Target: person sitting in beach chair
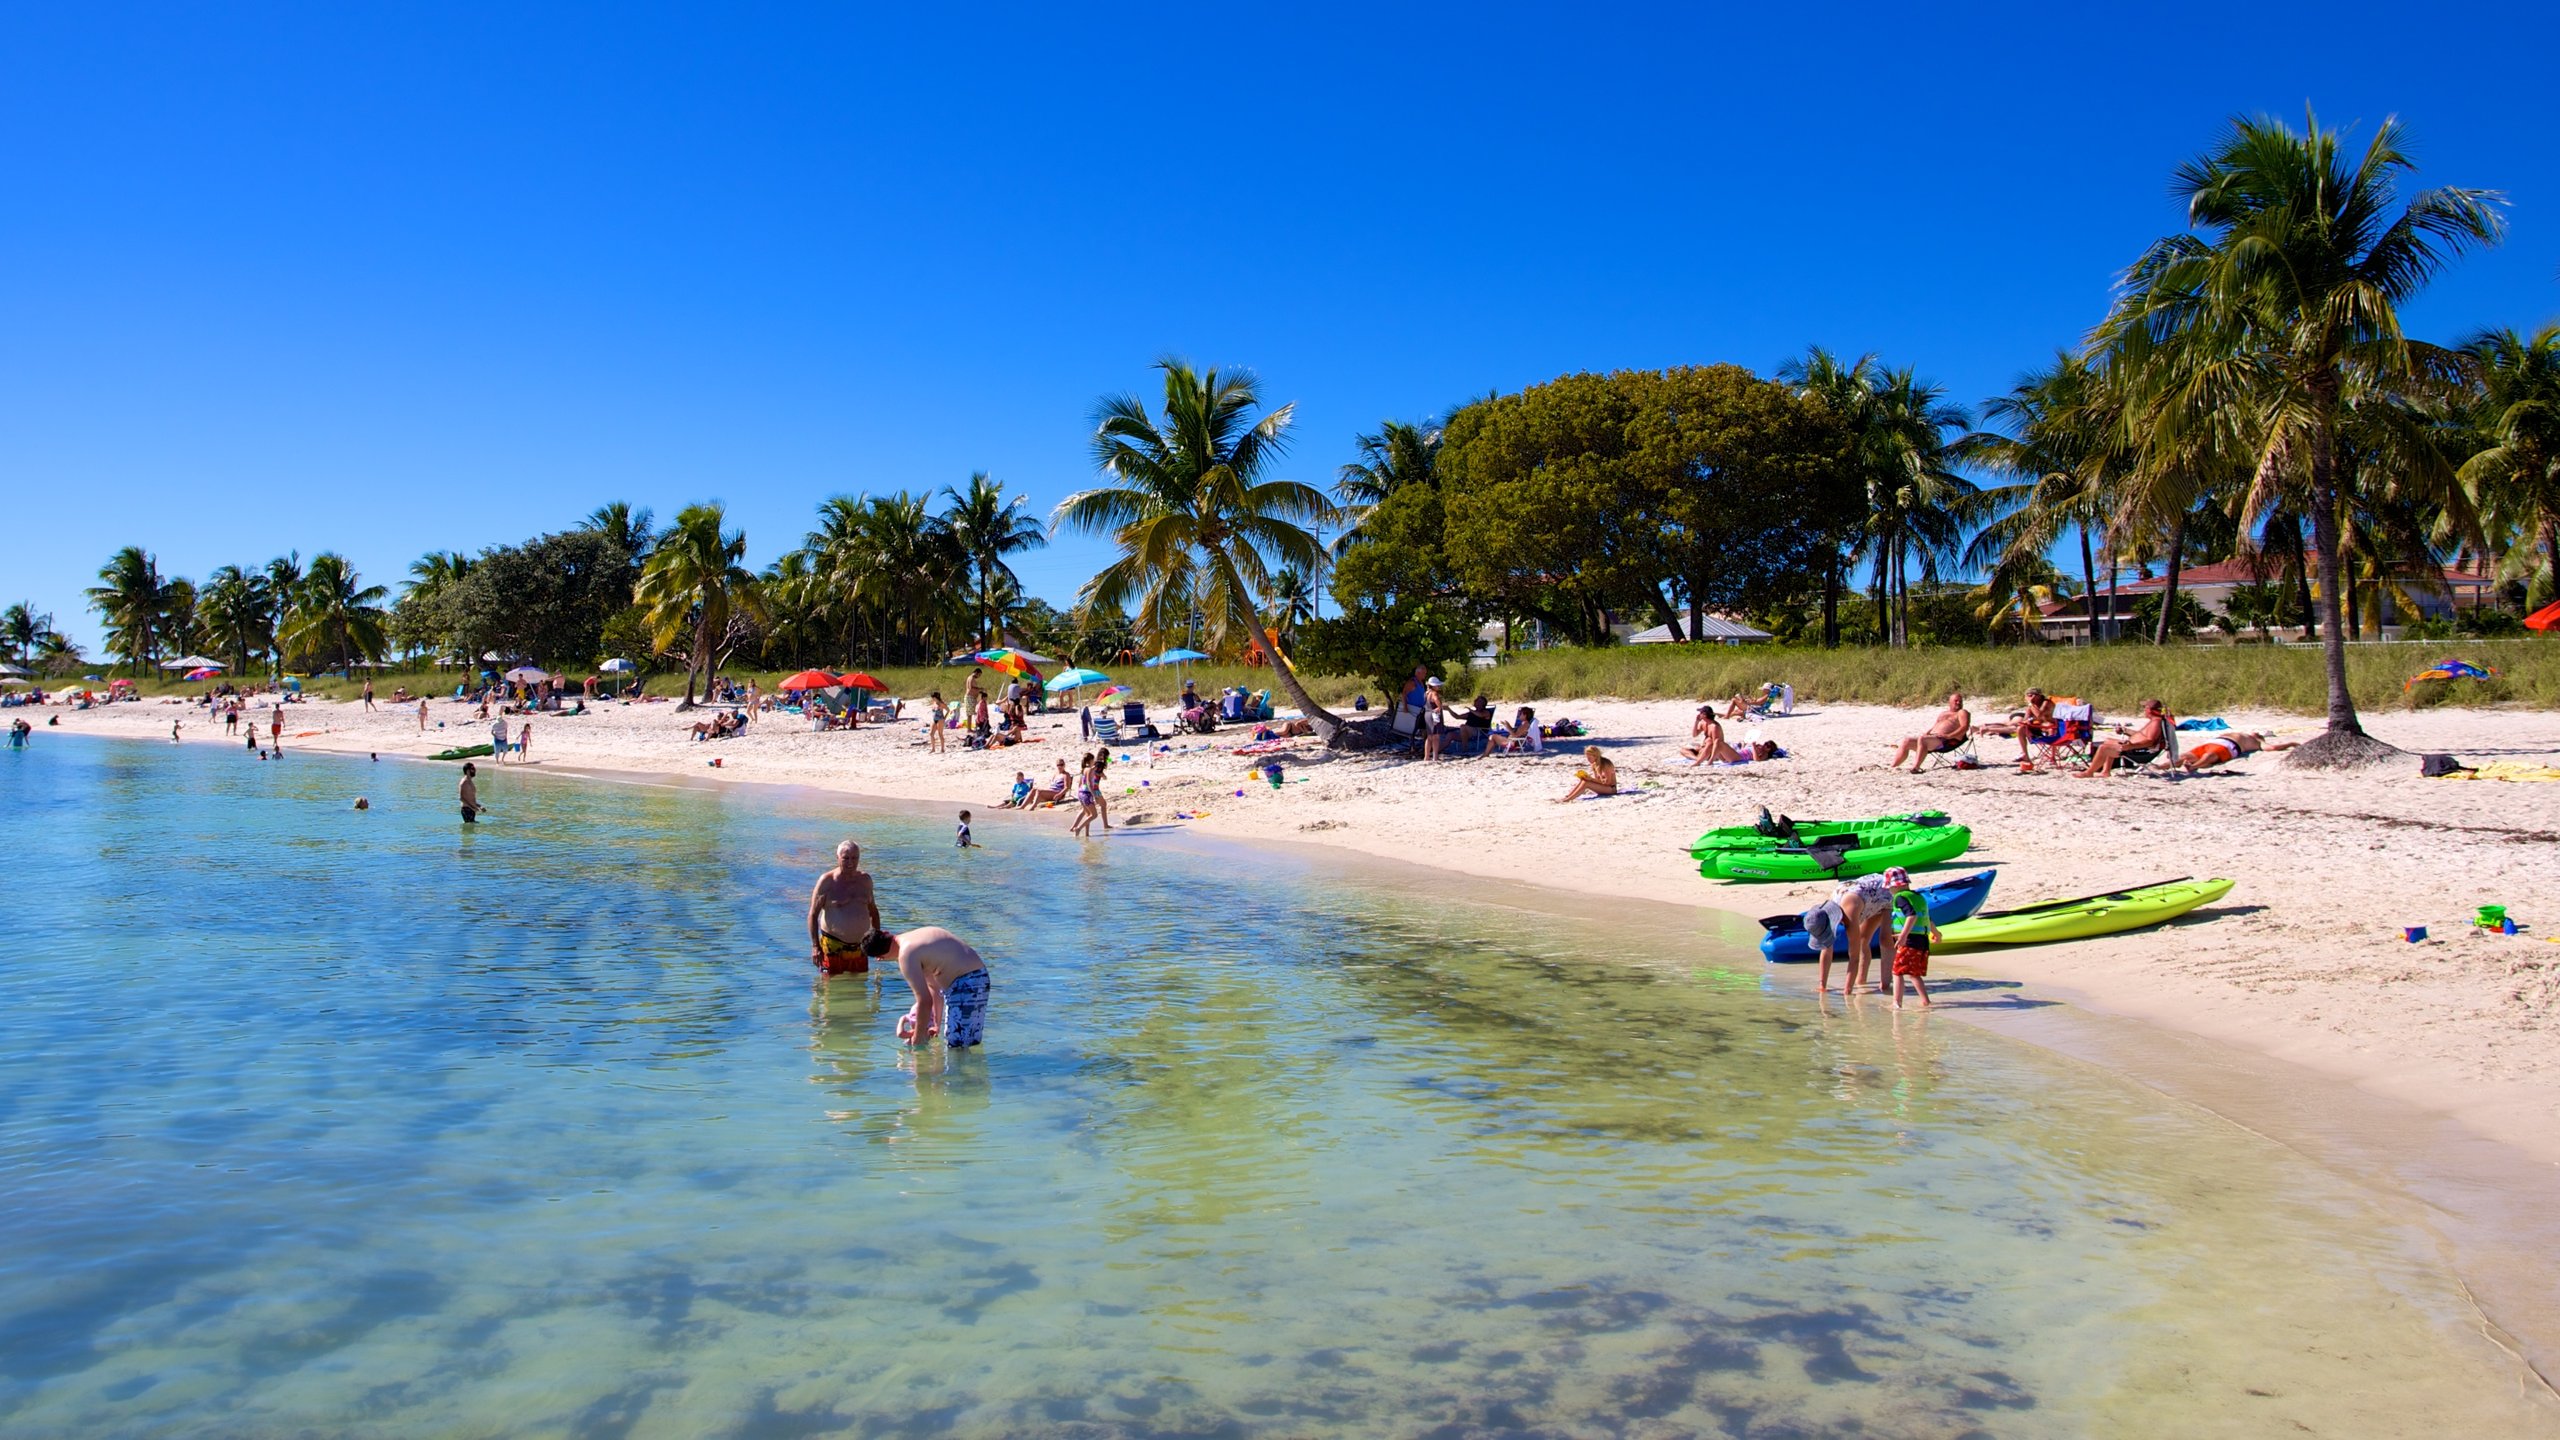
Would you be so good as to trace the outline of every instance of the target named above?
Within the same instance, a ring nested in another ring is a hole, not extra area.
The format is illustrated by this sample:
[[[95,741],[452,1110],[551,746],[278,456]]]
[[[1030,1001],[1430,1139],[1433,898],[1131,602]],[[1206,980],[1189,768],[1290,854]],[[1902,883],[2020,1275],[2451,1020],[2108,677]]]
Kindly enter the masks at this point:
[[[2175,769],[2180,762],[2174,720],[2160,700],[2152,699],[2142,702],[2142,720],[2133,728],[2118,727],[2118,737],[2098,744],[2085,768],[2071,772],[2074,778],[2109,776],[2118,768],[2142,769],[2166,758],[2166,768]]]
[[[1919,773],[1931,754],[1956,750],[1966,743],[1971,734],[1972,722],[1961,691],[1950,692],[1946,706],[1923,733],[1905,738],[1898,746],[1889,764],[1893,768],[1900,768],[1906,759],[1910,760],[1912,773]]]
[[[1975,728],[1977,734],[2016,738],[2019,745],[2022,767],[2032,764],[2032,747],[2053,742],[2059,735],[2055,722],[2055,702],[2039,688],[2030,687],[2025,691],[2023,708],[2010,712],[2006,721],[1985,723]]]
[[[2086,765],[2095,747],[2096,718],[2094,705],[2074,697],[2055,697],[2049,738],[2030,741],[2033,760],[2021,764],[2022,774],[2042,769],[2066,768]]]
[[[2205,739],[2186,749],[2176,763],[2189,773],[2230,763],[2239,757],[2264,751],[2280,751],[2292,749],[2300,742],[2271,742],[2255,732],[2230,731]]]
[[[1555,803],[1565,803],[1587,795],[1596,798],[1606,798],[1618,794],[1619,777],[1613,762],[1595,745],[1584,748],[1585,765],[1577,770],[1575,785]]]
[[[1120,722],[1105,709],[1099,713],[1089,713],[1087,728],[1087,737],[1107,747],[1120,743]]]
[[[1489,750],[1499,750],[1505,753],[1543,753],[1543,739],[1532,707],[1523,706],[1518,708],[1511,723],[1505,726],[1497,726],[1489,742]]]

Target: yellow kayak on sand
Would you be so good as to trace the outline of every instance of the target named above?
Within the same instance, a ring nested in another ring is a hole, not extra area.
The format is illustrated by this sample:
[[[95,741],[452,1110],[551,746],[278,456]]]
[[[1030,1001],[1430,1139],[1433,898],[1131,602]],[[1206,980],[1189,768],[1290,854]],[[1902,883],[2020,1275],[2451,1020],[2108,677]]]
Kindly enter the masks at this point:
[[[2036,943],[2103,936],[2160,924],[2223,897],[2236,883],[2228,878],[2199,879],[2181,878],[2086,897],[2051,901],[1978,915],[1942,927],[1942,944],[1949,946]]]

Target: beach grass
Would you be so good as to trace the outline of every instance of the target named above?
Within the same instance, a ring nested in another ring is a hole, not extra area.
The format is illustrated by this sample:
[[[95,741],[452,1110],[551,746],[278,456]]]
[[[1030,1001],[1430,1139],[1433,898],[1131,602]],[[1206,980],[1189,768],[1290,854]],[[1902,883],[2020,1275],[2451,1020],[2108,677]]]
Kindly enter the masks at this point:
[[[2024,646],[1818,649],[1771,646],[1629,646],[1520,652],[1491,667],[1448,678],[1451,698],[1462,703],[1479,692],[1508,705],[1575,699],[1719,699],[1778,680],[1793,685],[1800,703],[1866,703],[1916,707],[1936,705],[1952,687],[2005,703],[2029,686],[2095,701],[2104,715],[2131,712],[2143,698],[2158,697],[2181,715],[2237,708],[2315,715],[2326,709],[2321,657],[2317,646],[2241,644],[2155,646],[2133,643],[2102,647]],[[2514,705],[2560,710],[2560,638],[2350,645],[2349,681],[2359,708],[2381,709],[2429,705]],[[963,667],[873,667],[867,669],[901,695],[917,699],[938,688],[956,702],[968,671]],[[374,672],[377,695],[387,697],[397,688],[450,697],[457,672],[418,668]],[[1203,664],[1180,672],[1209,694],[1234,684],[1253,690],[1274,688],[1267,669]],[[1144,702],[1162,706],[1180,690],[1174,670],[1104,666]],[[2403,687],[2408,677],[2447,656],[2498,670],[2494,680]],[[1305,683],[1319,703],[1340,708],[1365,692],[1373,708],[1385,704],[1370,682],[1350,677],[1310,676]],[[353,699],[362,682],[322,675],[304,680],[306,694]],[[788,671],[731,668],[724,675],[772,690]],[[684,677],[661,673],[647,678],[650,695],[680,696]],[[145,694],[201,694],[203,683],[149,681]]]

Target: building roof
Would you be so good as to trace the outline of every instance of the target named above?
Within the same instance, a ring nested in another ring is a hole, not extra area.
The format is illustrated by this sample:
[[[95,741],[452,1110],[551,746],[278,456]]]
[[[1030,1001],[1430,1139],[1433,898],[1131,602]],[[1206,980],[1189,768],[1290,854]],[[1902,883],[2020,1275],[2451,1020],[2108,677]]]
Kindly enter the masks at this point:
[[[2283,561],[2254,554],[2243,554],[2221,562],[2181,568],[2180,589],[2217,585],[2241,585],[2272,582],[2284,577]],[[2454,589],[2490,589],[2496,585],[2495,577],[2476,567],[2439,567],[2444,585]],[[2123,593],[2150,594],[2166,589],[2166,575],[2146,579],[2123,581],[2119,588]],[[2395,578],[2406,580],[2424,580],[2423,570],[2414,570]]]
[[[1721,616],[1707,615],[1701,617],[1696,629],[1698,633],[1687,638],[1695,640],[1765,640],[1773,638],[1770,632]],[[1676,637],[1667,623],[1627,636],[1628,643],[1675,643]],[[1682,628],[1688,629],[1684,620]]]

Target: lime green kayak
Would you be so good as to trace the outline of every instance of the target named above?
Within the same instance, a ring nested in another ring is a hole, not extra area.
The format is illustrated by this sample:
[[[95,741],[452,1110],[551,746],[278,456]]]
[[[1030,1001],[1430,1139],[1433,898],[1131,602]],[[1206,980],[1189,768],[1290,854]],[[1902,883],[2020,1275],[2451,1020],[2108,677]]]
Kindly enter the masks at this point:
[[[2159,924],[2221,898],[2233,888],[2234,880],[2182,878],[2079,899],[2050,901],[2003,911],[1987,912],[1942,927],[1942,942],[1947,945],[2022,944],[2095,937]]]
[[[450,761],[492,756],[492,745],[485,743],[476,745],[448,749],[429,756],[430,760]]]
[[[1849,821],[1797,820],[1782,816],[1773,819],[1764,807],[1758,824],[1723,827],[1704,832],[1688,849],[1694,857],[1704,858],[1708,853],[1722,851],[1760,851],[1778,847],[1802,837],[1872,831],[1895,826],[1922,827],[1946,826],[1947,814],[1935,810]]]
[[[1849,878],[1879,873],[1896,866],[1919,867],[1953,859],[1970,847],[1970,830],[1935,814],[1932,824],[1899,817],[1817,828],[1797,821],[1797,838],[1762,837],[1762,848],[1713,850],[1705,853],[1699,868],[1703,877],[1742,881],[1792,881]]]

